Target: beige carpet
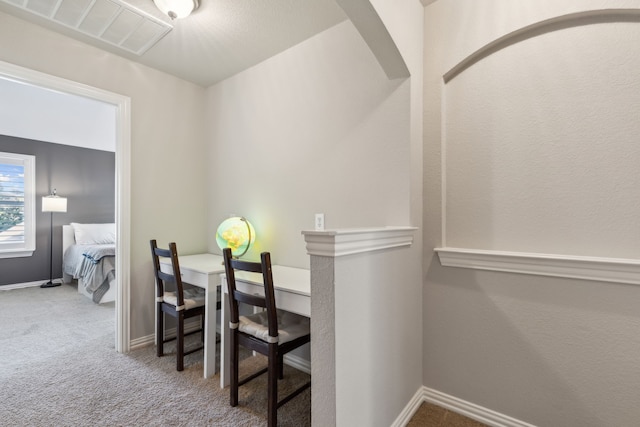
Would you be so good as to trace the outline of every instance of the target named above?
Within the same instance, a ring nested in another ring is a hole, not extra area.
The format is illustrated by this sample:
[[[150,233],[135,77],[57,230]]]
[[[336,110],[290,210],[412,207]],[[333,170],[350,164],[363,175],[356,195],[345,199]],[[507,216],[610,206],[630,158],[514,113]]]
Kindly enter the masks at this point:
[[[219,376],[203,379],[202,351],[186,356],[184,372],[176,372],[173,354],[157,359],[153,345],[124,355],[114,351],[114,306],[99,306],[77,293],[74,286],[64,285],[56,288],[27,288],[0,292],[0,384],[0,426],[266,426],[266,376],[262,377],[241,388],[240,405],[235,408],[229,407],[229,389],[219,389]],[[310,426],[310,390],[279,409],[279,426]],[[308,375],[286,366],[284,379],[279,384],[283,394],[309,379]],[[252,357],[247,353],[242,362],[243,371],[249,372],[265,363],[263,357]]]
[[[471,419],[441,407],[428,403],[423,403],[407,425],[407,427],[487,427],[485,424]]]

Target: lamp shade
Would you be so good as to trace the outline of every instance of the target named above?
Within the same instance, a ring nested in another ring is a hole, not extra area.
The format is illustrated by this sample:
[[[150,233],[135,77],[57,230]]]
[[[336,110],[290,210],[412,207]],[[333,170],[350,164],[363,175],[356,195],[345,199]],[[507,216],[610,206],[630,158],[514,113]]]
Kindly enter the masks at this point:
[[[255,240],[256,233],[251,223],[245,217],[232,217],[223,221],[219,226],[216,233],[216,241],[220,249],[231,248],[233,257],[241,257],[246,253]]]
[[[42,212],[67,212],[67,198],[63,197],[60,197],[56,195],[51,195],[42,197]]]
[[[177,19],[184,18],[190,15],[192,11],[196,9],[199,5],[198,0],[154,0],[155,5],[159,10],[172,19]]]

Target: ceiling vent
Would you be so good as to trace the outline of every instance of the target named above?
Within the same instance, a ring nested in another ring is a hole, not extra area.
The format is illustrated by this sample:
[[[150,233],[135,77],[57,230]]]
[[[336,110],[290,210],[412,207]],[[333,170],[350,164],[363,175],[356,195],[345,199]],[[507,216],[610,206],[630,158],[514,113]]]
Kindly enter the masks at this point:
[[[172,29],[171,25],[162,21],[119,0],[0,0],[42,17],[46,19],[137,55],[142,55]]]

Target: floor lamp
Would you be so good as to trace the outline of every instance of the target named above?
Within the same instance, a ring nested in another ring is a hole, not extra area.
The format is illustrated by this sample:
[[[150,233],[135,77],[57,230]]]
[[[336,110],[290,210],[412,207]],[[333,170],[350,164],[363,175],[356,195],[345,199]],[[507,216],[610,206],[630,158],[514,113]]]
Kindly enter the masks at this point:
[[[41,288],[46,288],[60,286],[60,283],[54,283],[52,276],[53,240],[53,212],[67,212],[67,198],[57,196],[55,188],[52,192],[50,195],[42,197],[42,212],[50,212],[50,277],[48,282],[41,285]]]

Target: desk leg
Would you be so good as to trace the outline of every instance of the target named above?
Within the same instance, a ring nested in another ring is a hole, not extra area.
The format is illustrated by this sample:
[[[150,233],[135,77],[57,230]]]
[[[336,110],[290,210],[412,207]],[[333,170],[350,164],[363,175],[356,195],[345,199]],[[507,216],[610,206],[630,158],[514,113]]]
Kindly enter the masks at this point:
[[[229,385],[230,372],[229,363],[229,337],[228,333],[229,317],[229,300],[228,293],[223,290],[222,295],[221,320],[221,337],[220,360],[220,387],[224,388]],[[223,284],[226,288],[226,283]]]
[[[204,378],[209,378],[215,376],[216,356],[216,337],[217,321],[216,317],[217,291],[217,286],[214,284],[212,284],[206,288],[206,294],[205,327],[204,356]]]

